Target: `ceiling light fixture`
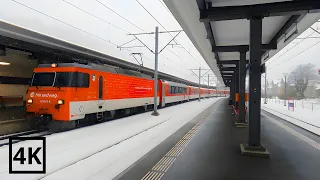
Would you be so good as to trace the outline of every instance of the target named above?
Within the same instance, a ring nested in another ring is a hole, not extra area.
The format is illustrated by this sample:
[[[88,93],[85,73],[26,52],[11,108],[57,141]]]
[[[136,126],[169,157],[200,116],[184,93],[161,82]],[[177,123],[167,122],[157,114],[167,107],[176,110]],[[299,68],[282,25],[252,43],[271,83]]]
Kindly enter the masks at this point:
[[[10,63],[6,62],[0,62],[0,65],[10,65]]]

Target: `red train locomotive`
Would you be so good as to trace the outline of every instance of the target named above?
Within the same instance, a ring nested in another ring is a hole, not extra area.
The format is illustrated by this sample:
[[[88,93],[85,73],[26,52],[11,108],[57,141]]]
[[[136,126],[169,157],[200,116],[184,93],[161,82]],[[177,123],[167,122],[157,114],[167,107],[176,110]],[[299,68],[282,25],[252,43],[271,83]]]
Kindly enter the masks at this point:
[[[97,121],[101,121],[114,118],[118,113],[126,115],[139,110],[146,110],[153,107],[153,89],[154,89],[152,77],[135,71],[127,70],[107,65],[102,65],[92,64],[88,65],[73,63],[63,63],[59,64],[42,64],[35,68],[31,84],[27,92],[27,102],[26,109],[28,117],[36,128],[39,124],[48,124],[51,129],[73,129],[79,122],[79,120],[90,119]],[[202,98],[215,96],[218,92],[216,90],[203,88],[194,87],[179,83],[158,79],[158,103],[159,107],[163,107],[168,104],[187,101],[199,98],[199,93]]]

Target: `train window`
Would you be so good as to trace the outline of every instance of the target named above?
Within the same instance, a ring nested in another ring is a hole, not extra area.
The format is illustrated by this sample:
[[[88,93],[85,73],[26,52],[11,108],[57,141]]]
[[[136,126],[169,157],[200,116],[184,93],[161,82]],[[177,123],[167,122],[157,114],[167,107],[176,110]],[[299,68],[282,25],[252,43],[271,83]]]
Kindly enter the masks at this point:
[[[72,72],[58,72],[56,73],[56,77],[55,81],[54,86],[59,87],[70,87],[71,85],[71,80]]]
[[[34,73],[33,80],[32,78],[31,86],[53,86],[54,81],[55,77],[55,73],[53,72],[48,72],[44,73]]]
[[[76,87],[89,87],[89,78],[90,80],[89,75],[90,74],[77,72],[77,77],[76,75],[77,79],[77,82],[76,80],[77,84]]]

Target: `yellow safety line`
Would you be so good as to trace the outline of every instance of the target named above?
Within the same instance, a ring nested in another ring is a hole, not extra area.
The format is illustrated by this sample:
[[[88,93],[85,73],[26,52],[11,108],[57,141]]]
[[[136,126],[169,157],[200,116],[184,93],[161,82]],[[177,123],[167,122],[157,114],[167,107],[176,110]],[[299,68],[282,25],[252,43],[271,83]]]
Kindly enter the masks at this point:
[[[201,122],[199,122],[187,133],[177,142],[175,146],[174,146],[168,151],[164,157],[162,157],[142,179],[143,180],[160,180],[164,174],[170,167],[176,159],[182,152],[184,149],[189,143],[194,136],[198,131],[200,129],[200,125],[205,122],[202,119]]]

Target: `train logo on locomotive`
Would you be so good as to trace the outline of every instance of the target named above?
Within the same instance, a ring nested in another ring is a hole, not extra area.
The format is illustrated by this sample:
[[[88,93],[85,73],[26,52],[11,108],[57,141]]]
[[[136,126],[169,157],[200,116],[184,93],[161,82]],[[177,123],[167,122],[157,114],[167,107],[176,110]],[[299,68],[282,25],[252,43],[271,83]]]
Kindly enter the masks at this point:
[[[35,97],[33,96],[38,97],[54,98],[57,98],[59,96],[57,94],[43,93],[45,94],[37,93],[32,92],[31,94],[30,92],[30,97]]]

